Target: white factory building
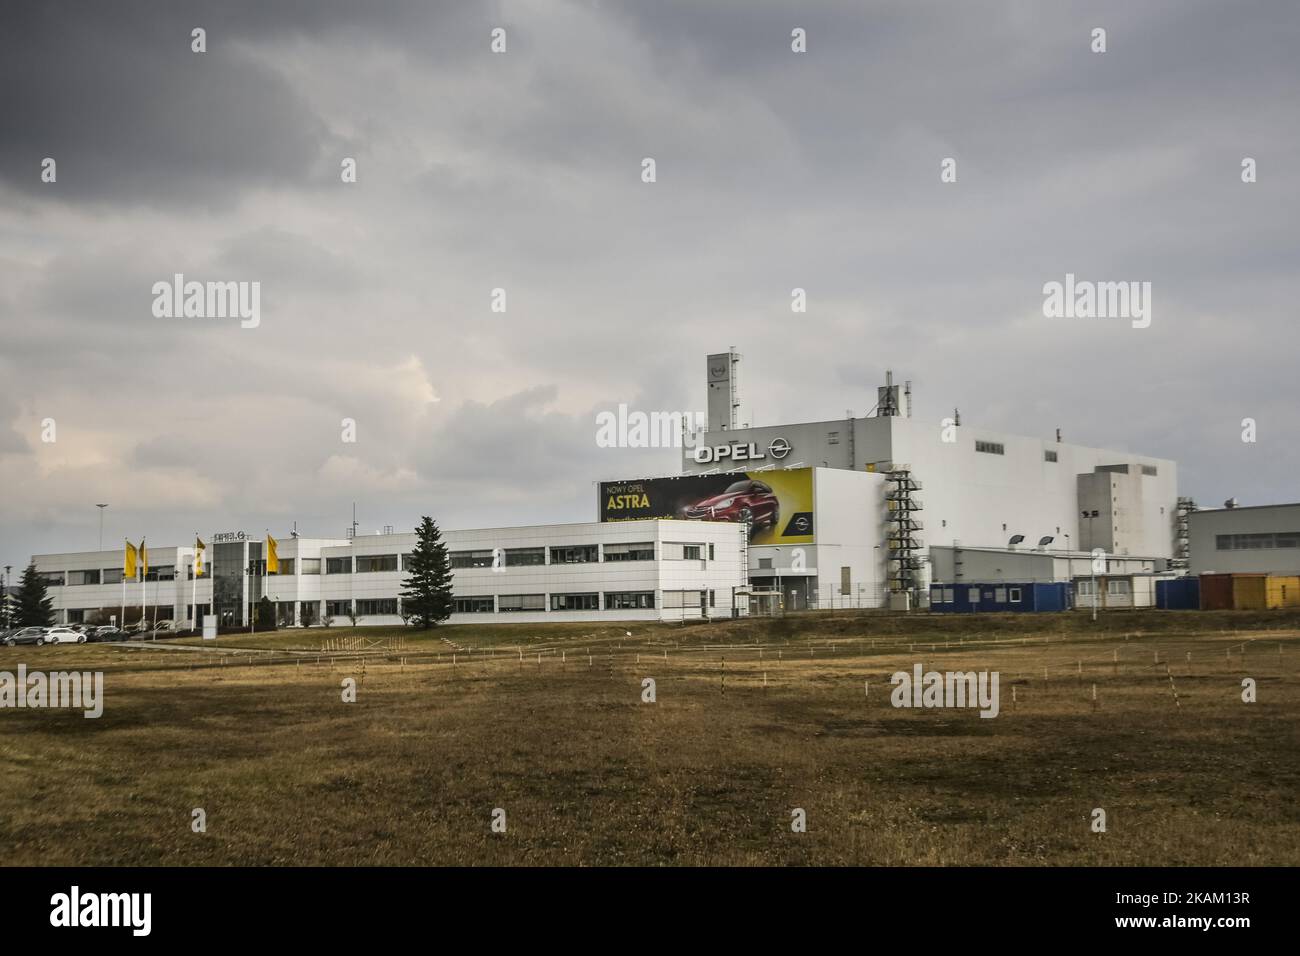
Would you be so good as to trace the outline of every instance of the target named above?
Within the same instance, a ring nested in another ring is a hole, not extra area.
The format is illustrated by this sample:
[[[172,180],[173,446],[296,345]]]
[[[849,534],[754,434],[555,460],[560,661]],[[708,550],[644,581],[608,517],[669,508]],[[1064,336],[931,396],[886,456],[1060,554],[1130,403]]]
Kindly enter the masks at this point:
[[[453,571],[454,608],[450,623],[690,620],[748,614],[744,526],[717,521],[667,521],[569,524],[443,532]],[[132,625],[142,616],[187,626],[197,603],[200,621],[214,608],[223,627],[249,625],[250,610],[264,595],[273,602],[281,625],[350,624],[354,614],[358,625],[402,624],[400,597],[405,561],[417,543],[415,533],[358,534],[351,539],[277,538],[280,572],[266,575],[263,540],[240,533],[217,533],[205,542],[205,573],[194,579],[194,546],[149,547],[148,579],[122,584],[123,550],[35,555],[33,561],[45,580],[60,624],[116,618]]]
[[[1067,579],[1096,548],[1136,568],[1158,571],[1187,560],[1180,533],[1177,464],[1170,459],[1063,442],[1059,436],[1033,437],[1002,433],[963,421],[958,413],[933,421],[913,418],[911,384],[895,385],[890,377],[877,391],[877,405],[868,415],[784,425],[750,425],[744,421],[740,396],[740,357],[735,351],[707,356],[708,425],[683,440],[682,476],[747,479],[771,485],[790,480],[776,477],[806,470],[813,488],[804,521],[813,531],[784,525],[754,535],[749,552],[749,575],[755,585],[779,586],[786,608],[899,605],[899,591],[920,599],[931,581],[941,581],[954,570],[935,560],[933,547],[1052,552],[1067,560],[1047,564]],[[646,489],[666,503],[681,498],[663,484]],[[615,491],[633,482],[602,483]],[[715,494],[712,507],[727,500]]]
[[[911,383],[895,384],[888,373],[867,415],[781,425],[750,425],[740,400],[741,356],[733,351],[706,357],[707,413],[705,427],[683,432],[680,474],[600,481],[593,523],[446,532],[455,572],[456,621],[669,620],[808,608],[924,606],[931,584],[1078,580],[1102,553],[1108,574],[1148,576],[1189,567],[1192,530],[1226,520],[1213,555],[1197,550],[1196,569],[1235,570],[1253,565],[1245,550],[1256,546],[1250,535],[1294,531],[1300,524],[1270,513],[1256,531],[1245,508],[1222,520],[1178,497],[1176,462],[1153,456],[1063,442],[1060,433],[1039,438],[993,431],[953,415],[930,421],[913,417]],[[403,557],[414,545],[414,534],[382,534],[343,539],[283,539],[280,575],[246,574],[263,560],[259,540],[214,540],[208,554],[213,572],[194,585],[184,577],[192,548],[154,549],[144,600],[179,623],[212,607],[223,624],[247,624],[249,605],[267,595],[284,623],[399,623]],[[37,556],[62,620],[75,621],[89,610],[122,605],[119,552]],[[126,606],[141,607],[137,584],[125,596]]]

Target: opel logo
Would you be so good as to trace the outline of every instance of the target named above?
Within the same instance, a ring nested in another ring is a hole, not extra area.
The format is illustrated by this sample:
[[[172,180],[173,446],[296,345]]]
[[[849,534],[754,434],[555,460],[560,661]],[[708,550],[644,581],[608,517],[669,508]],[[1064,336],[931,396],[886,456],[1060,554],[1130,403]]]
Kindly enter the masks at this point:
[[[788,455],[793,448],[788,441],[783,438],[779,437],[772,440],[768,446],[768,452],[773,458],[782,459]]]

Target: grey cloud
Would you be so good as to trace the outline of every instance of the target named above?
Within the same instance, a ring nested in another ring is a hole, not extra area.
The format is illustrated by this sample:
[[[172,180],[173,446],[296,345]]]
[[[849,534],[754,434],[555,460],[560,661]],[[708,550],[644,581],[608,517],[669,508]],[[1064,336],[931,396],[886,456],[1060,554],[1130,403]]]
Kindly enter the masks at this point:
[[[1297,17],[1285,3],[822,2],[794,7],[736,2],[509,4],[330,3],[21,5],[0,40],[0,324],[0,412],[40,399],[71,412],[90,474],[204,475],[215,487],[195,516],[123,500],[111,510],[154,535],[188,535],[195,520],[342,532],[355,497],[369,525],[406,524],[431,511],[448,527],[591,518],[595,478],[672,471],[675,452],[595,449],[594,411],[623,402],[652,411],[701,409],[703,355],[734,344],[747,356],[742,391],[754,423],[830,418],[871,408],[885,367],[916,384],[916,415],[937,419],[959,404],[967,423],[1141,449],[1180,460],[1185,491],[1208,500],[1294,498],[1294,326],[1297,186],[1286,165],[1294,154]],[[151,319],[149,286],[179,270],[198,278],[261,279],[265,322],[256,332]],[[1154,282],[1156,312],[1151,329],[1042,320],[1041,285],[1066,273]],[[80,523],[53,519],[53,489],[18,486],[2,525],[5,548],[42,550],[85,537]],[[40,189],[34,162],[59,156],[60,184]],[[364,437],[353,449],[339,443],[339,417],[356,417]],[[344,150],[362,162],[356,187],[336,182]],[[207,59],[188,53],[189,27],[209,26]],[[511,30],[507,56],[487,53],[487,28]],[[11,443],[0,461],[30,475],[34,460]],[[1088,29],[1107,26],[1111,52],[1087,54]],[[939,158],[958,158],[959,184],[938,185]],[[1260,445],[1241,446],[1239,420],[1260,419]],[[1239,182],[1242,155],[1260,159],[1260,183]],[[789,53],[789,29],[808,28],[810,53]],[[639,160],[659,159],[659,183],[640,183]],[[489,313],[488,292],[506,286],[510,311]],[[808,289],[809,313],[790,313],[792,287]],[[59,508],[75,510],[77,480],[64,480]]]

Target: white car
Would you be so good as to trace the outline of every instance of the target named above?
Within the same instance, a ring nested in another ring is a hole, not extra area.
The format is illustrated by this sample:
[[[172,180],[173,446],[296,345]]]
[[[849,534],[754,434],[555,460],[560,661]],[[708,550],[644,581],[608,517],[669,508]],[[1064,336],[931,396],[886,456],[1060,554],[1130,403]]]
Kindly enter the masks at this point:
[[[50,644],[67,643],[85,643],[86,639],[85,635],[69,627],[58,626],[47,629],[44,636],[45,642]]]

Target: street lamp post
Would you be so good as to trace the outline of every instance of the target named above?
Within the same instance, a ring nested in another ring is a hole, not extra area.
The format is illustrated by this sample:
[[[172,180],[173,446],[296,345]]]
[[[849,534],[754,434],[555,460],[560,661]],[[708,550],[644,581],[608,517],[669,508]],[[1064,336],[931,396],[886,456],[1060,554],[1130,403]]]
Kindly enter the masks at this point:
[[[778,598],[778,608],[783,610],[783,598],[780,563],[781,553],[781,548],[774,548],[775,557],[776,579]]]
[[[1095,560],[1090,558],[1090,567],[1092,598],[1092,622],[1097,621],[1097,613],[1098,599],[1095,568]],[[1085,510],[1081,513],[1082,517],[1087,518],[1088,522],[1090,552],[1095,546],[1093,535],[1093,519],[1099,516],[1099,511],[1094,509],[1090,512]]]

